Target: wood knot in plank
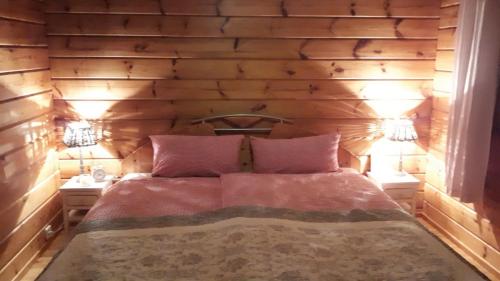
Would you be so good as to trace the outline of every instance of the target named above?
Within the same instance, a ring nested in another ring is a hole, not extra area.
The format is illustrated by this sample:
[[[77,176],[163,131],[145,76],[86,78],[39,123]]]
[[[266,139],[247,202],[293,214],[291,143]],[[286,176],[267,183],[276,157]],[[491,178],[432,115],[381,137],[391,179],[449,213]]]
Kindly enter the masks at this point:
[[[217,81],[216,83],[218,92],[220,96],[224,97],[222,98],[227,98],[227,96],[222,89],[221,84],[220,86],[220,81]]]
[[[134,46],[135,53],[136,52],[143,52],[148,48],[148,44],[146,43],[139,43]]]
[[[128,26],[130,22],[130,20],[131,19],[128,18],[124,19],[124,20],[122,24],[124,29],[126,29]]]
[[[300,59],[304,60],[308,60],[309,58],[308,56],[303,53],[303,52],[300,51],[298,52]]]
[[[158,0],[158,1],[160,12],[162,15],[166,15],[166,12],[163,5],[163,1],[162,0]]]
[[[221,5],[222,0],[217,0],[217,2],[215,4],[215,8],[216,16],[221,16],[220,3]]]
[[[258,103],[260,104],[257,104],[251,108],[252,113],[253,112],[256,112],[261,111],[267,108],[267,105],[262,103]]]
[[[283,17],[288,17],[288,12],[285,5],[285,1],[283,0],[280,3],[280,7],[281,13]]]
[[[400,18],[395,20],[394,25],[395,34],[397,38],[404,38],[404,35],[398,30],[399,26],[403,21],[404,20]]]
[[[392,15],[390,10],[391,8],[391,1],[389,0],[385,0],[383,6],[385,13],[387,17],[391,17]]]
[[[319,87],[312,84],[309,84],[309,94],[312,94],[310,95],[314,94],[314,92],[319,90]]]
[[[352,54],[354,58],[359,59],[360,55],[359,57],[358,51],[363,48],[367,46],[371,41],[370,39],[359,39],[353,49],[353,53]]]
[[[229,23],[230,19],[229,17],[226,17],[223,23],[220,28],[219,27],[220,32],[224,34],[225,32],[224,27],[225,29],[225,26]]]
[[[236,50],[238,49],[240,40],[239,38],[235,38],[233,45],[233,49]]]

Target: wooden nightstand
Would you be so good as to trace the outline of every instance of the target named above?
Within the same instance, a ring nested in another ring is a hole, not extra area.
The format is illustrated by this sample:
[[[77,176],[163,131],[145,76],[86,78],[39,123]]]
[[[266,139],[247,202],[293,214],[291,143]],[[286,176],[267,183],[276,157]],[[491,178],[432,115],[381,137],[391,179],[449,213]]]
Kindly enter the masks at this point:
[[[377,185],[380,188],[405,209],[409,211],[415,216],[416,210],[416,195],[420,181],[416,178],[409,174],[402,176],[397,175],[393,172],[379,173],[373,173],[369,172],[368,177],[374,181]]]
[[[67,231],[69,228],[71,222],[80,222],[87,211],[92,208],[95,203],[101,196],[105,190],[113,184],[113,176],[107,176],[105,181],[92,183],[90,186],[81,186],[78,182],[78,175],[64,184],[60,189],[63,201],[63,206],[64,226]]]

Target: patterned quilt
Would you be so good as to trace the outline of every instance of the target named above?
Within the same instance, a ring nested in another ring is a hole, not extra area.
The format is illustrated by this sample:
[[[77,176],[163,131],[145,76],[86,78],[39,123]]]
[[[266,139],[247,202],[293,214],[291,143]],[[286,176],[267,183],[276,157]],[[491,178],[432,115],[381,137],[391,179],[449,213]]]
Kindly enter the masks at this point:
[[[79,226],[77,235],[44,273],[39,277],[38,281],[89,281],[176,280],[180,281],[237,280],[315,281],[346,280],[461,280],[465,281],[486,280],[483,276],[423,228],[410,216],[400,209],[321,211],[312,211],[260,206],[231,206],[194,214],[170,215],[151,217],[129,217],[86,221]]]

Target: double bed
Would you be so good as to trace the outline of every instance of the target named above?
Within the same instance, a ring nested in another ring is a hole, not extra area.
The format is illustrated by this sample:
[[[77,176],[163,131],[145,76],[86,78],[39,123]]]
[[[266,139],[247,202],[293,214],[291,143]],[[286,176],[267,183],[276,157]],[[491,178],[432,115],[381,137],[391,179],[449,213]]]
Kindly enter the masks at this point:
[[[216,177],[179,177],[175,178],[153,177],[147,173],[130,174],[111,187],[89,212],[77,229],[77,235],[40,276],[38,281],[115,280],[279,280],[287,281],[318,280],[488,280],[484,276],[422,227],[414,218],[403,210],[372,182],[354,169],[343,167],[335,172],[290,174],[229,173]]]

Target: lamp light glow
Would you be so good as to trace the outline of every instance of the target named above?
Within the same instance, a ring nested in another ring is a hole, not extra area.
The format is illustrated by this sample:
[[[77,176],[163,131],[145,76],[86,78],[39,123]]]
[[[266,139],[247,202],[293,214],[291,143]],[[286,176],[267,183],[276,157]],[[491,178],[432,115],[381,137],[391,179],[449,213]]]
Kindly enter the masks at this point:
[[[416,131],[412,120],[408,119],[397,119],[395,120],[391,120],[386,123],[385,133],[385,137],[391,141],[395,141],[400,143],[399,147],[400,151],[399,156],[399,162],[398,175],[402,176],[406,175],[403,169],[403,163],[402,142],[408,142],[415,141],[419,138]]]
[[[84,173],[83,156],[82,151],[82,147],[92,146],[97,144],[96,136],[93,129],[88,122],[74,122],[69,124],[66,128],[64,133],[63,142],[66,146],[71,147],[79,147],[80,165],[80,178]]]

